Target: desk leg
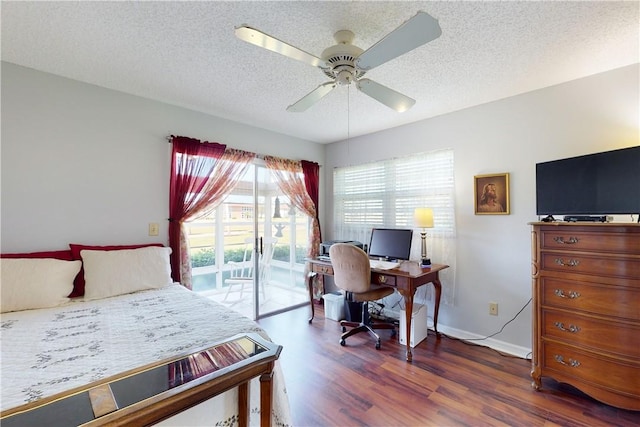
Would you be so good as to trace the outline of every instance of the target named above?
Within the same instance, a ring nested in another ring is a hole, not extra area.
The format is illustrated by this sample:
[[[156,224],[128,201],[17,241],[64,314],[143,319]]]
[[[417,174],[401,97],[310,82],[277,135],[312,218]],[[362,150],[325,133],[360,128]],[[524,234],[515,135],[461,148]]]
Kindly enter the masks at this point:
[[[432,282],[434,286],[435,294],[434,318],[434,330],[437,337],[439,337],[439,333],[437,329],[438,316],[441,297],[442,287],[441,283],[437,275],[436,277]]]
[[[412,320],[413,304],[413,300],[414,294],[410,291],[399,291],[404,298],[405,306],[405,314],[406,336],[406,361],[411,363],[412,359],[412,354],[410,342],[411,342],[411,332]]]
[[[309,295],[309,299],[311,314],[308,323],[311,324],[313,319],[314,319],[314,312],[313,291],[313,282],[314,278],[318,275],[314,272],[309,272],[307,276],[307,284]]]

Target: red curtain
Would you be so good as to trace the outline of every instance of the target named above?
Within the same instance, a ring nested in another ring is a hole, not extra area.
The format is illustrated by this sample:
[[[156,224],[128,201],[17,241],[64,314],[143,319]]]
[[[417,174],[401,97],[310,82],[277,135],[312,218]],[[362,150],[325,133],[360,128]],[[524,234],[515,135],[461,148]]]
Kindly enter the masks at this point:
[[[309,249],[307,254],[310,258],[318,255],[320,242],[320,230],[317,211],[314,203],[306,190],[304,181],[302,167],[300,162],[271,156],[264,156],[265,163],[275,180],[280,190],[284,192],[289,198],[293,205],[312,218],[312,225],[310,235]]]
[[[318,256],[321,239],[320,234],[320,226],[317,207],[318,206],[319,166],[311,162],[294,161],[265,155],[264,159],[267,167],[271,172],[279,187],[289,198],[292,204],[312,218],[312,223],[307,256],[311,258]],[[319,300],[324,292],[322,280],[317,276],[311,284],[314,297]],[[310,264],[306,262],[305,271],[305,277],[309,271]],[[302,165],[306,165],[309,176]]]
[[[319,216],[319,164],[317,163],[304,160],[301,160],[301,164],[304,177],[305,188],[315,207],[316,211],[316,219],[318,226],[318,237],[321,242],[321,234]]]
[[[189,254],[183,254],[184,245],[180,243],[185,238],[182,233],[182,222],[193,214],[192,210],[198,200],[198,196],[213,178],[213,173],[217,160],[224,154],[226,146],[222,144],[207,142],[202,142],[196,139],[179,136],[172,136],[172,149],[169,210],[169,244],[172,249],[171,259],[172,277],[175,282],[181,282],[181,259]]]
[[[320,167],[317,163],[304,160],[301,160],[301,165],[304,177],[305,188],[315,207],[315,212],[316,216],[315,221],[317,225],[318,241],[322,242],[319,215],[319,171]],[[324,292],[324,275],[316,275],[311,284],[313,290],[312,294],[316,300],[320,300]],[[314,252],[310,252],[311,257],[316,257],[319,253],[319,246]],[[311,266],[307,263],[305,267],[305,276],[306,276]]]

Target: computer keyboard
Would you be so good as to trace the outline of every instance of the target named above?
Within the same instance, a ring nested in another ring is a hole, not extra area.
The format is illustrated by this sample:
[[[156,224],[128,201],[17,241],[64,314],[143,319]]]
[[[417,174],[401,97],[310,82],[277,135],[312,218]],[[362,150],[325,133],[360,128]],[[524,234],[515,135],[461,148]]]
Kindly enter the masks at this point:
[[[401,264],[398,262],[387,261],[377,260],[370,260],[370,264],[371,268],[385,270],[389,270],[397,267]]]

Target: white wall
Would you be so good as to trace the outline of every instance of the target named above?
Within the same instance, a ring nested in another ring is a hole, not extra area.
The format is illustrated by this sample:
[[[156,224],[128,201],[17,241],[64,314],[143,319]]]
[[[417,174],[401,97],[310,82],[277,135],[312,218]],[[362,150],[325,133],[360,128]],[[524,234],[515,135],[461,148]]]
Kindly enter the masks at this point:
[[[496,331],[531,298],[529,221],[535,221],[535,162],[640,144],[638,65],[631,66],[344,142],[324,146],[217,118],[212,116],[73,81],[2,62],[1,199],[1,252],[64,249],[69,243],[108,244],[167,241],[168,190],[170,145],[164,140],[169,133],[224,143],[236,148],[295,159],[305,159],[322,163],[321,176],[321,217],[325,239],[348,237],[332,235],[332,168],[415,153],[449,147],[455,150],[456,198],[458,236],[457,283],[455,306],[441,306],[440,323],[445,329],[484,336]],[[475,216],[473,212],[473,175],[508,172],[511,178],[511,216]],[[530,347],[531,312],[529,307],[496,338],[511,346]],[[147,236],[148,222],[161,223],[161,235],[157,238]],[[488,316],[488,301],[499,302],[499,317]],[[438,254],[430,253],[436,263]]]
[[[2,62],[1,197],[1,251],[8,252],[66,249],[69,243],[106,244],[156,242],[166,243],[168,239],[167,227],[171,146],[165,138],[171,134],[224,143],[231,147],[259,153],[323,163],[324,146],[184,109],[59,77]],[[148,237],[149,222],[160,223],[160,237]]]
[[[628,67],[490,103],[374,134],[327,145],[325,176],[327,185],[325,238],[346,239],[350,236],[333,236],[331,189],[333,185],[331,170],[335,167],[358,164],[415,153],[447,148],[453,149],[455,158],[457,244],[456,294],[454,306],[441,306],[439,322],[446,329],[460,335],[486,336],[497,331],[523,307],[531,296],[530,253],[530,227],[527,223],[538,219],[535,214],[535,163],[555,159],[625,147],[640,144],[638,64]],[[476,215],[473,208],[473,175],[504,172],[510,173],[511,215]],[[531,311],[530,306],[495,339],[510,345],[529,350],[531,343]],[[499,302],[499,317],[488,315],[488,301]],[[431,259],[438,263],[438,254],[430,251]],[[629,217],[615,219],[629,221]]]

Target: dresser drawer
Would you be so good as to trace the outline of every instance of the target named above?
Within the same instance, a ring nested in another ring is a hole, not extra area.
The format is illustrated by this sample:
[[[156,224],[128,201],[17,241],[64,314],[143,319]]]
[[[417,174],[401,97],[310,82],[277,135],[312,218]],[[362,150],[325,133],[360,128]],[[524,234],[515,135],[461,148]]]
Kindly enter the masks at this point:
[[[371,279],[373,284],[383,285],[396,287],[397,286],[396,281],[396,276],[388,275],[382,273],[378,273],[372,272]]]
[[[540,266],[541,270],[556,271],[564,273],[575,273],[633,279],[640,279],[640,258],[603,257],[594,255],[584,255],[567,252],[562,253],[558,252],[541,252]]]
[[[625,254],[640,254],[640,233],[631,233],[627,230],[613,227],[608,227],[606,232],[590,231],[585,231],[585,227],[568,227],[564,230],[541,230],[541,249],[559,249],[567,251],[584,251],[604,253]]]
[[[640,288],[624,287],[593,283],[588,283],[543,276],[539,280],[541,288],[541,306],[546,307],[554,307],[572,310],[578,310],[602,315],[613,316],[619,318],[640,321]]]
[[[610,390],[614,390],[618,393],[636,396],[640,399],[640,364],[630,361],[618,360],[554,342],[543,340],[541,349],[542,357],[543,374],[554,371],[581,381],[597,385]]]
[[[313,263],[312,266],[312,271],[320,274],[327,275],[333,275],[333,269],[331,265],[329,264],[321,264]]]
[[[560,311],[542,309],[542,338],[551,338],[583,347],[614,353],[625,356],[640,358],[640,323],[635,324],[607,321]]]

